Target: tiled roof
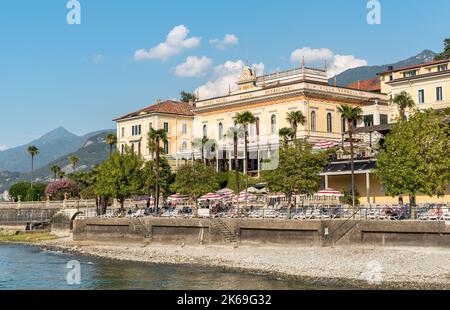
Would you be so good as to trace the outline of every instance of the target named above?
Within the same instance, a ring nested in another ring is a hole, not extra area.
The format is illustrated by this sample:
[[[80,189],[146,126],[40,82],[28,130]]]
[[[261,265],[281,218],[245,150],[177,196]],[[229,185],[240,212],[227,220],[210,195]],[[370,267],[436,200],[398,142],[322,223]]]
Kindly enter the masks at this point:
[[[194,116],[194,114],[191,110],[192,108],[190,104],[182,102],[169,100],[154,104],[142,109],[125,115],[113,120],[117,121],[145,114],[155,113],[168,114],[178,115],[185,116]]]
[[[446,59],[444,60],[435,61],[427,62],[423,63],[412,66],[397,68],[392,69],[394,70],[386,70],[379,73],[376,74],[379,75],[380,75],[393,72],[403,71],[411,69],[419,68],[434,65],[442,64],[450,62],[450,59]]]
[[[370,91],[372,92],[381,90],[381,83],[379,78],[376,78],[372,79],[360,81],[347,85],[346,88],[355,89],[357,90]]]

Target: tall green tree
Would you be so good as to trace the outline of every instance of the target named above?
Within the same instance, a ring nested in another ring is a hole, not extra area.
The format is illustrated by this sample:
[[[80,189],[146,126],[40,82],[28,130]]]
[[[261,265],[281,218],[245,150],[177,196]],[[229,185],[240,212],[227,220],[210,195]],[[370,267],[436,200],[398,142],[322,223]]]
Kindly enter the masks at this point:
[[[292,111],[288,113],[287,116],[286,120],[288,121],[291,126],[292,130],[293,130],[292,137],[294,141],[297,139],[297,133],[299,124],[300,125],[304,125],[306,122],[306,118],[301,111]]]
[[[246,196],[248,193],[248,174],[249,156],[248,152],[249,134],[248,130],[249,126],[249,125],[257,123],[256,122],[256,118],[251,112],[247,111],[241,113],[237,113],[235,117],[235,120],[237,124],[242,126],[244,131],[244,151],[245,163],[244,165],[246,177]]]
[[[106,141],[110,148],[110,155],[112,154],[114,146],[115,145],[117,144],[117,136],[115,134],[111,133],[106,136]]]
[[[61,170],[57,173],[57,175],[61,181],[65,176],[65,172]]]
[[[180,96],[180,101],[182,102],[189,103],[191,101],[195,101],[197,99],[195,94],[183,91],[181,91]]]
[[[434,60],[436,61],[450,59],[450,38],[446,38],[445,40],[444,38],[444,51],[441,53],[435,56]]]
[[[238,143],[239,139],[240,131],[238,127],[234,126],[229,128],[226,135],[227,139],[229,139],[233,141],[233,157],[235,165],[235,186],[236,184],[235,191],[237,195],[240,191],[240,173],[238,154]]]
[[[99,194],[117,199],[123,209],[125,200],[141,193],[144,186],[141,167],[143,166],[143,159],[128,151],[122,154],[118,152],[112,154],[110,158],[99,166],[96,185],[96,190]]]
[[[206,164],[205,149],[207,145],[211,143],[211,141],[208,137],[204,136],[205,137],[193,139],[195,140],[194,141],[195,148],[200,149],[201,155],[201,162],[205,164]]]
[[[380,181],[386,187],[386,194],[392,196],[407,194],[410,198],[411,216],[415,219],[416,194],[421,193],[431,196],[439,196],[444,194],[450,179],[450,133],[449,126],[442,122],[443,116],[431,110],[415,113],[408,122],[399,122],[385,139],[385,147],[377,156],[377,165],[376,174]]]
[[[346,120],[347,124],[348,132],[350,143],[351,168],[351,180],[352,202],[352,207],[355,208],[355,201],[356,203],[355,195],[355,191],[356,191],[355,187],[354,154],[354,145],[353,136],[354,124],[361,120],[363,113],[361,107],[355,107],[345,104],[343,104],[338,107],[338,110]]]
[[[293,194],[299,194],[310,195],[315,193],[320,189],[321,179],[319,175],[323,170],[327,163],[327,153],[323,152],[317,153],[312,151],[312,146],[304,140],[294,141],[294,145],[280,150],[279,166],[273,171],[264,171],[264,175],[263,180],[267,182],[270,190],[276,192],[281,192],[285,193],[289,202],[289,217],[292,204],[292,198]]]
[[[155,150],[155,180],[156,184],[155,189],[155,211],[157,210],[159,205],[160,190],[159,181],[160,175],[160,170],[159,166],[160,162],[160,142],[164,143],[168,142],[168,138],[167,133],[163,130],[165,129],[158,129],[158,130],[151,128],[148,134],[148,141],[153,141],[150,143],[153,143]]]
[[[39,154],[39,150],[36,146],[32,145],[27,148],[27,152],[30,154],[31,158],[31,187],[33,187],[34,173],[34,161],[35,157]]]
[[[409,109],[414,108],[416,104],[415,103],[410,94],[404,91],[394,96],[393,103],[397,105],[399,112],[399,120],[404,120],[406,116],[405,115],[406,110]]]
[[[279,130],[279,135],[281,139],[282,137],[283,142],[283,146],[286,148],[288,147],[289,143],[289,139],[293,138],[294,134],[294,130],[291,128],[284,127]]]
[[[176,175],[175,180],[171,188],[175,192],[189,196],[194,201],[196,209],[198,205],[198,198],[207,193],[216,191],[219,187],[219,175],[213,167],[207,166],[197,162],[192,163],[194,164],[187,164],[180,167]]]
[[[72,156],[68,156],[70,157],[68,158],[71,164],[71,166],[74,174],[76,171],[76,169],[80,159],[79,158],[79,157],[75,155],[70,155]]]
[[[61,170],[61,169],[58,165],[54,165],[50,167],[52,168],[50,169],[54,176],[54,181],[58,180],[57,179],[58,174]]]
[[[161,157],[159,167],[159,185],[166,197],[170,190],[170,186],[174,181],[174,175],[172,172],[171,167],[168,162],[166,158]],[[150,195],[156,192],[156,171],[155,164],[156,166],[155,160],[151,160],[146,162],[144,166],[142,171],[144,184],[148,191],[149,196]]]

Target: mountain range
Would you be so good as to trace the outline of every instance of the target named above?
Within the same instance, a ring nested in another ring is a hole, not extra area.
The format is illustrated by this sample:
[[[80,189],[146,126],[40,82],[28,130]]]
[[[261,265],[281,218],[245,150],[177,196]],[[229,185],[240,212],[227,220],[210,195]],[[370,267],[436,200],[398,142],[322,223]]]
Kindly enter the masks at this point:
[[[13,148],[0,152],[0,171],[12,171],[24,173],[31,171],[31,159],[27,149],[31,144],[39,148],[39,154],[35,159],[35,168],[39,168],[44,166],[50,162],[68,154],[76,151],[91,137],[106,130],[100,131],[92,132],[82,136],[78,136],[70,132],[62,127],[60,127],[47,133],[38,139],[24,145]]]
[[[387,70],[389,66],[393,66],[394,68],[398,68],[416,65],[422,63],[432,61],[437,54],[430,50],[425,50],[420,53],[414,56],[404,60],[391,64],[368,66],[357,67],[357,68],[347,70],[336,76],[336,81],[338,86],[345,86],[355,82],[371,79],[377,77],[377,73]],[[330,78],[329,82],[332,86],[334,83],[334,78]]]
[[[40,165],[36,165],[34,176],[37,181],[45,182],[51,181],[53,177],[50,168],[54,165],[58,165],[65,173],[71,173],[72,169],[68,157],[74,154],[80,159],[77,170],[86,170],[102,162],[107,159],[109,152],[109,146],[106,142],[106,136],[110,133],[114,133],[114,130],[105,130],[93,132],[82,136],[77,136],[62,128],[57,128],[38,139],[26,145],[5,151],[0,152],[2,167],[7,166],[3,163],[3,159],[11,163],[12,167],[19,167],[23,166],[24,170],[20,171],[7,169],[0,171],[0,193],[8,189],[13,184],[19,181],[30,180],[31,176],[30,169],[31,163],[30,156],[27,151],[28,145],[35,145],[40,149],[40,153],[36,158],[36,163],[38,158],[44,155],[40,160]],[[16,160],[15,156],[23,158],[23,161]],[[20,153],[23,152],[26,156]]]

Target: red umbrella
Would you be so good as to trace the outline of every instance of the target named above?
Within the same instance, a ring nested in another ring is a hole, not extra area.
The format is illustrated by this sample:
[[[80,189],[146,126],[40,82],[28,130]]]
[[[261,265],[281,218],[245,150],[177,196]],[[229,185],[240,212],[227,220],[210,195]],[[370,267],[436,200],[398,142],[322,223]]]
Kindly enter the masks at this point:
[[[323,196],[336,197],[340,197],[344,195],[340,192],[336,190],[329,188],[330,189],[325,189],[318,192],[313,195],[316,196]]]
[[[332,148],[338,145],[338,143],[324,140],[317,142],[313,147],[313,149],[318,150],[327,149]]]

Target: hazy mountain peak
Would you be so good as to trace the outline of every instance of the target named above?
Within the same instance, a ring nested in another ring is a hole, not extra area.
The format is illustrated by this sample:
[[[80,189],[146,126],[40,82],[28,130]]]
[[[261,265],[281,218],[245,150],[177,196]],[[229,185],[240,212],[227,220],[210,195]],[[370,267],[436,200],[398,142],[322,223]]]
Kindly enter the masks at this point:
[[[45,134],[40,138],[36,141],[43,142],[48,142],[61,139],[68,138],[72,138],[77,137],[76,135],[70,132],[66,129],[61,126]]]
[[[351,69],[347,70],[336,76],[338,86],[345,86],[356,82],[370,79],[377,78],[377,73],[387,70],[388,66],[392,66],[395,68],[400,68],[405,67],[412,66],[426,62],[432,61],[437,54],[430,50],[426,49],[416,55],[392,64],[388,64],[369,66],[364,66]],[[334,83],[334,78],[329,80],[330,85]]]

